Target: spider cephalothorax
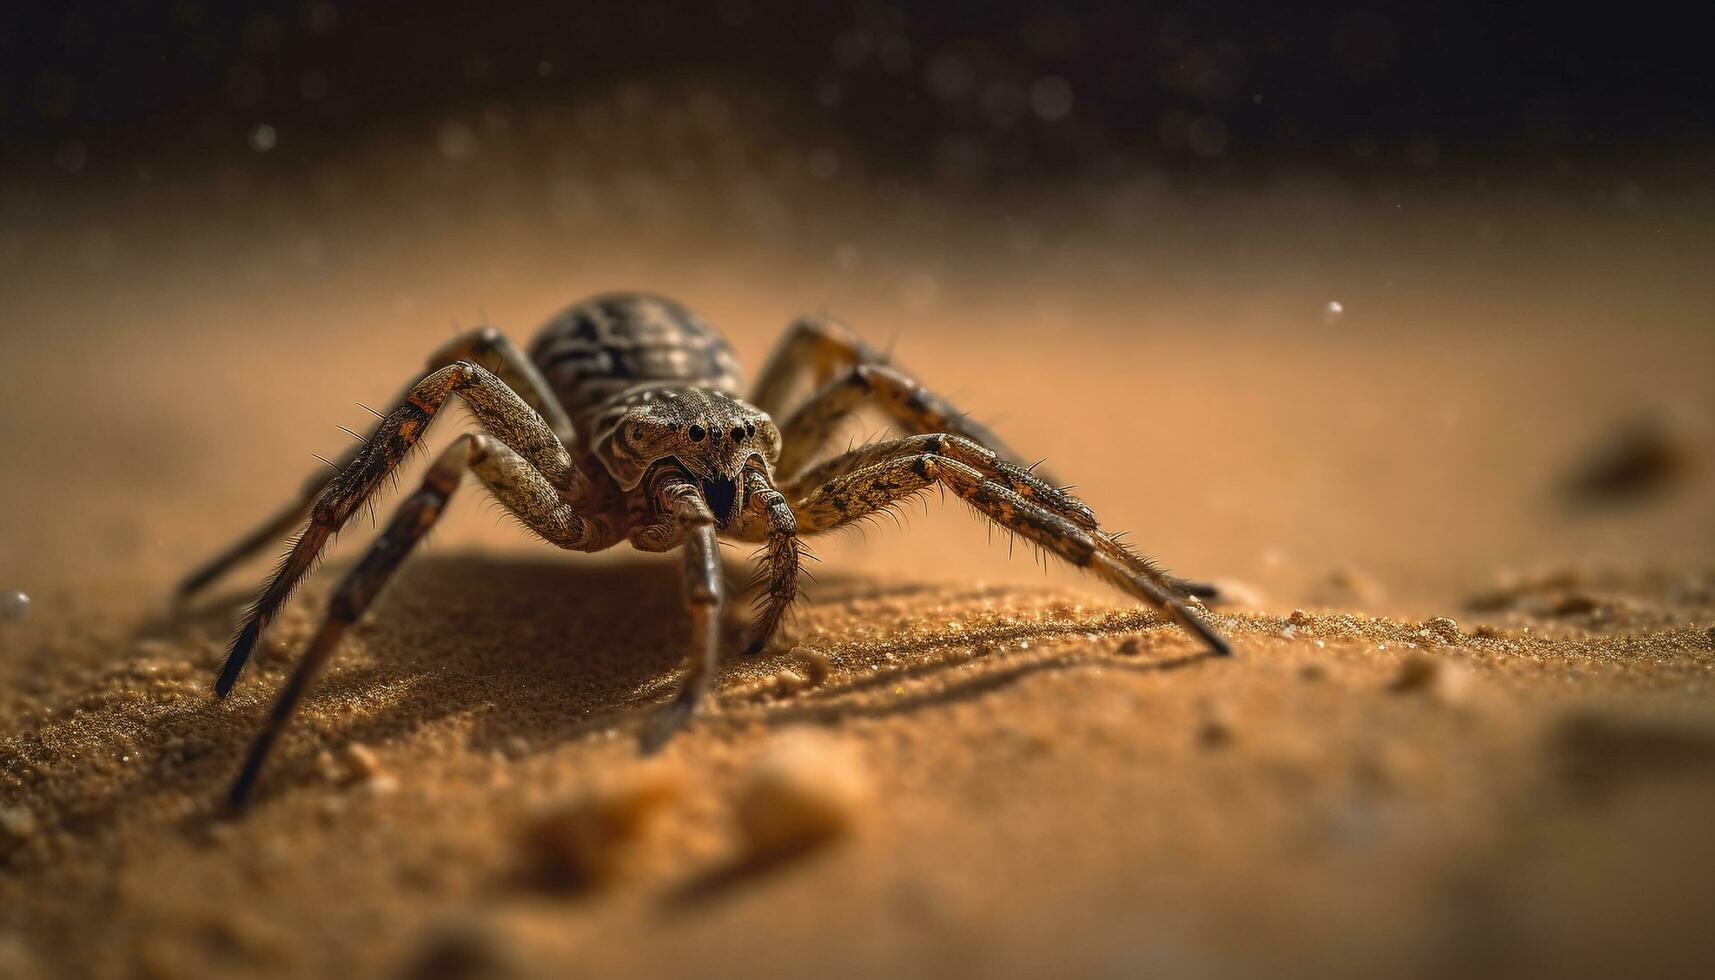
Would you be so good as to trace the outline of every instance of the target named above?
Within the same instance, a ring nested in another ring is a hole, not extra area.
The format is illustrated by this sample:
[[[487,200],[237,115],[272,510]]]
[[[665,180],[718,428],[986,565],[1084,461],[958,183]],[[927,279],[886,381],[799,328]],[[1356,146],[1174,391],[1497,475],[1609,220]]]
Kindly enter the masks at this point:
[[[936,486],[953,493],[996,524],[1162,610],[1220,655],[1231,650],[1182,600],[1204,588],[1171,577],[1100,529],[1090,508],[1021,463],[995,436],[871,351],[846,328],[827,319],[801,319],[788,332],[745,402],[736,357],[718,333],[670,299],[614,293],[577,304],[547,323],[526,355],[491,327],[472,331],[432,354],[428,373],[410,387],[332,473],[310,480],[301,499],[187,578],[179,592],[187,596],[301,522],[305,527],[239,630],[215,686],[222,697],[231,689],[263,632],[329,542],[407,456],[446,401],[457,394],[483,430],[458,436],[433,462],[422,483],[336,590],[328,614],[281,694],[229,795],[239,806],[308,683],[415,544],[426,534],[467,471],[540,537],[567,550],[598,552],[626,540],[643,551],[684,550],[683,594],[693,631],[681,693],[643,732],[645,750],[663,745],[701,703],[718,661],[724,590],[716,535],[763,543],[767,573],[750,652],[766,647],[798,594],[799,538],[852,524]],[[910,435],[824,456],[842,420],[866,403],[880,409]],[[816,389],[788,412],[788,400],[804,374],[812,374]]]
[[[593,454],[623,490],[635,490],[653,465],[671,463],[697,482],[718,524],[723,528],[733,521],[744,502],[744,471],[755,467],[768,476],[781,450],[779,431],[766,413],[716,389],[664,387],[638,390],[592,420],[591,435]]]

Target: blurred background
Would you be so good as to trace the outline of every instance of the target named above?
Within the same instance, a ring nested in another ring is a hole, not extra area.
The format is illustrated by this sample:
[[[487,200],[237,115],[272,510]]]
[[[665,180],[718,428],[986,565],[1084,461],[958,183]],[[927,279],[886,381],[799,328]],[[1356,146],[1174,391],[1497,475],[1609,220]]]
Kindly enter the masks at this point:
[[[1113,523],[1188,574],[1231,575],[1293,600],[1333,580],[1368,579],[1408,605],[1436,604],[1500,569],[1542,560],[1690,559],[1715,544],[1708,494],[1678,493],[1708,457],[1714,99],[1698,31],[1671,8],[1581,12],[1560,5],[992,3],[459,4],[177,2],[15,4],[0,13],[0,329],[7,351],[1,423],[10,442],[67,434],[48,466],[9,466],[11,494],[26,502],[85,493],[96,536],[68,544],[23,503],[10,509],[3,561],[88,547],[68,568],[155,575],[213,547],[246,514],[264,511],[364,416],[350,402],[383,400],[451,330],[488,318],[523,340],[558,307],[607,288],[645,288],[673,294],[727,330],[753,367],[792,315],[838,314],[1033,454],[1049,455]],[[931,517],[912,547],[851,550],[854,563],[981,548],[965,524]],[[1563,493],[1616,454],[1645,471],[1587,509]],[[103,506],[118,480],[137,510]],[[1001,576],[1040,573],[983,557]]]
[[[24,0],[0,5],[0,855],[0,975],[101,975],[366,974],[475,977],[495,949],[541,952],[544,971],[751,974],[758,961],[807,973],[1277,975],[1341,949],[1351,975],[1708,974],[1711,633],[1715,603],[1715,70],[1692,5],[1053,2],[572,4]],[[279,624],[240,694],[216,708],[206,690],[262,559],[235,573],[200,610],[167,610],[175,579],[278,507],[384,403],[452,333],[491,321],[522,343],[562,306],[616,288],[668,293],[725,330],[752,372],[795,315],[832,313],[1069,482],[1111,527],[1179,573],[1224,584],[1240,659],[1181,670],[1179,634],[1133,622],[1122,598],[1030,555],[934,497],[865,533],[816,540],[820,579],[795,630],[832,676],[791,681],[795,651],[729,664],[714,711],[668,751],[689,785],[642,882],[611,901],[567,901],[516,881],[520,823],[602,776],[638,771],[624,712],[663,697],[681,648],[675,578],[661,566],[547,552],[466,491],[401,582],[354,631],[280,752],[275,787],[246,823],[200,825],[339,570],[369,533],[361,521]],[[886,805],[858,809],[848,846],[772,876],[726,878],[734,788],[794,717],[856,747]],[[367,780],[324,775],[365,742]],[[701,880],[723,886],[705,906],[670,908]]]

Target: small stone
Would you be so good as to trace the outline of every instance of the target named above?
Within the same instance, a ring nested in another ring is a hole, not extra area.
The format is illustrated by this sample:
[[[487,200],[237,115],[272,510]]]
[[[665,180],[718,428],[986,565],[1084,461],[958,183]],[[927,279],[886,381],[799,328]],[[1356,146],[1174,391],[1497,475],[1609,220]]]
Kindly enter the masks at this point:
[[[1202,747],[1212,749],[1224,747],[1232,743],[1235,736],[1230,716],[1224,708],[1217,704],[1205,704],[1202,709],[1201,716],[1197,731],[1197,740]]]
[[[339,781],[348,784],[374,781],[385,775],[384,768],[372,749],[361,743],[354,742],[345,746],[339,753]]]
[[[32,606],[32,599],[25,592],[12,590],[0,593],[0,620],[12,624],[21,624],[29,618]]]
[[[1569,501],[1584,506],[1609,506],[1655,499],[1696,472],[1701,462],[1694,434],[1681,419],[1660,415],[1649,415],[1627,420],[1589,446],[1582,460],[1564,476],[1561,488]]]
[[[1310,616],[1303,609],[1294,609],[1289,615],[1287,621],[1289,625],[1296,626],[1302,626],[1306,624],[1310,621]]]
[[[736,818],[751,855],[758,858],[786,856],[827,844],[850,832],[871,795],[870,778],[855,748],[818,733],[799,731],[782,735],[763,751],[743,781],[736,803]]]
[[[1479,624],[1473,631],[1473,636],[1478,638],[1487,639],[1493,639],[1503,636],[1504,632],[1498,628],[1490,624]]]
[[[684,794],[683,778],[676,770],[654,766],[588,792],[580,798],[542,813],[525,829],[524,844],[545,879],[555,883],[584,887],[597,887],[613,883],[634,869],[638,847],[658,820],[661,813]]]
[[[1258,609],[1268,604],[1261,589],[1246,582],[1234,579],[1223,578],[1213,581],[1217,593],[1214,601],[1220,606]]]
[[[1378,602],[1385,598],[1386,592],[1379,582],[1361,571],[1351,568],[1340,568],[1331,572],[1317,589],[1314,601],[1327,605],[1345,605],[1353,603],[1368,604]]]
[[[801,692],[810,686],[809,678],[804,674],[793,668],[788,667],[780,670],[772,678],[772,693],[777,697],[786,698]]]
[[[1388,689],[1397,693],[1421,692],[1430,695],[1447,704],[1456,704],[1466,700],[1471,684],[1473,671],[1465,664],[1416,652],[1403,658],[1398,673]]]
[[[1434,617],[1423,624],[1425,630],[1447,643],[1454,643],[1461,639],[1461,635],[1457,621],[1448,617]]]
[[[1117,652],[1122,655],[1133,656],[1141,652],[1141,645],[1139,641],[1136,637],[1127,637],[1118,645]]]
[[[1399,693],[1417,691],[1429,687],[1434,681],[1437,671],[1437,660],[1421,654],[1412,654],[1403,659],[1389,689]]]
[[[1579,593],[1563,596],[1552,608],[1552,614],[1556,616],[1570,616],[1585,615],[1596,611],[1599,607],[1598,602],[1591,596]]]
[[[36,835],[37,823],[33,813],[29,810],[22,807],[0,807],[0,856],[3,856],[29,843]]]
[[[403,980],[480,980],[518,975],[518,964],[511,961],[504,944],[488,927],[474,922],[448,923],[438,928],[423,939],[400,975]]]
[[[826,682],[831,672],[831,662],[825,654],[805,647],[794,647],[789,653],[802,665],[809,686],[819,686]]]

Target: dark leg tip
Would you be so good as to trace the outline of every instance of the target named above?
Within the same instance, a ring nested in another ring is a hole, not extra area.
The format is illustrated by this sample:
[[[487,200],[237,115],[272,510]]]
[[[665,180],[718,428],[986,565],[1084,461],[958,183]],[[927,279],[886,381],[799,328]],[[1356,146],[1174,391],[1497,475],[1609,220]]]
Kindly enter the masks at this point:
[[[246,808],[251,784],[251,780],[241,776],[230,788],[227,794],[225,812],[229,815],[235,816],[243,813]]]
[[[1179,579],[1174,581],[1174,588],[1184,597],[1191,597],[1210,602],[1221,602],[1224,598],[1218,587],[1213,584]]]
[[[648,719],[639,738],[639,751],[645,757],[657,754],[684,725],[692,713],[695,703],[681,697]]]
[[[216,696],[223,699],[235,685],[259,637],[261,627],[258,621],[254,620],[247,624],[235,639],[214,686]]]
[[[187,577],[178,583],[173,592],[174,598],[181,602],[188,599],[208,585],[212,580],[214,576],[206,571],[198,571]]]

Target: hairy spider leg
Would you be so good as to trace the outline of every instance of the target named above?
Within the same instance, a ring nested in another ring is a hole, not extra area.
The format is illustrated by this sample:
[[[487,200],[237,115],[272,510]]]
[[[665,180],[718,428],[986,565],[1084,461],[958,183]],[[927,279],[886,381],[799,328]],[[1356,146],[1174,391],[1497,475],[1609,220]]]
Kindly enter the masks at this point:
[[[1230,646],[1176,595],[1176,582],[1141,556],[1114,553],[1119,546],[1107,536],[1017,492],[1002,479],[990,478],[981,468],[944,451],[958,437],[946,433],[937,446],[933,440],[901,440],[855,451],[881,460],[856,469],[847,469],[843,456],[822,465],[827,473],[839,473],[819,482],[787,484],[801,533],[809,535],[840,527],[884,509],[939,483],[1003,528],[1037,544],[1076,567],[1087,569],[1124,591],[1159,608],[1218,655],[1231,655]]]
[[[432,353],[425,370],[434,371],[462,360],[475,363],[489,370],[523,399],[567,445],[572,445],[574,429],[542,374],[512,342],[496,328],[486,326],[466,332]],[[347,468],[364,448],[357,444],[344,453],[332,467],[321,467],[304,483],[297,500],[187,575],[174,591],[180,599],[188,598],[214,582],[230,569],[283,536],[308,517],[318,495],[337,474]],[[406,388],[393,402],[403,401],[410,389]],[[375,438],[372,432],[365,442]]]
[[[763,588],[758,597],[758,612],[750,640],[745,649],[747,655],[756,655],[768,646],[798,594],[801,551],[796,518],[785,495],[772,484],[765,473],[754,469],[745,472],[748,519],[729,531],[742,540],[756,540],[766,542],[761,573]]]
[[[718,665],[721,613],[725,598],[715,518],[693,482],[677,473],[667,473],[651,491],[660,508],[662,519],[632,535],[633,543],[643,551],[662,551],[681,546],[684,556],[683,600],[691,622],[691,648],[686,658],[686,674],[673,701],[651,718],[640,736],[640,750],[647,755],[659,751],[696,711],[707,693]]]
[[[484,429],[528,460],[568,503],[580,503],[589,495],[589,479],[574,464],[566,447],[535,411],[492,373],[477,365],[461,361],[432,372],[419,381],[379,423],[367,444],[320,492],[311,509],[308,524],[253,607],[234,640],[214,688],[221,698],[232,688],[265,627],[289,599],[328,542],[409,453],[449,396],[458,394]],[[568,546],[590,551],[604,543],[601,529],[593,522],[580,519],[580,539]]]
[[[590,550],[601,538],[591,538],[592,525],[533,464],[496,439],[480,433],[464,433],[447,446],[428,471],[419,489],[403,501],[388,525],[334,591],[325,618],[284,687],[230,789],[227,803],[235,810],[243,806],[271,748],[284,729],[316,674],[330,657],[344,632],[362,616],[413,548],[435,524],[468,468],[498,500],[543,539],[567,549]]]
[[[802,377],[808,374],[817,388],[825,392],[829,383],[842,373],[853,375],[861,368],[884,368],[903,379],[906,375],[888,366],[888,359],[865,344],[851,329],[827,317],[803,317],[793,323],[770,355],[753,389],[752,403],[780,421],[788,409],[787,399]],[[912,382],[901,399],[880,398],[881,406],[906,433],[949,432],[969,437],[1017,465],[1023,462],[999,437],[939,396]],[[822,448],[839,423],[863,399],[861,390],[858,398],[849,400],[843,395],[811,400],[817,406],[800,408],[782,428],[783,454],[775,469],[780,478],[789,478]],[[797,437],[786,434],[796,419]],[[849,384],[860,387],[869,382],[848,379]]]

